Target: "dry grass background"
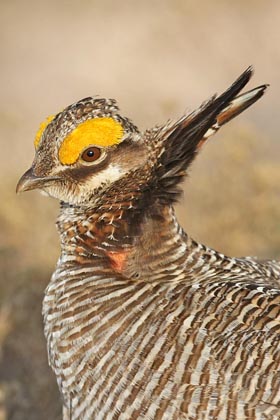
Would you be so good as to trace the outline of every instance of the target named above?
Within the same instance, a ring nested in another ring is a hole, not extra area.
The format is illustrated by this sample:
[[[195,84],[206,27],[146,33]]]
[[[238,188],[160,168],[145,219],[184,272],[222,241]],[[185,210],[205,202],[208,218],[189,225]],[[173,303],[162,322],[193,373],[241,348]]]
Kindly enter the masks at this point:
[[[184,202],[178,207],[179,216],[187,230],[197,239],[228,254],[242,255],[247,254],[280,257],[280,209],[279,131],[280,5],[279,0],[252,0],[231,2],[219,0],[116,1],[112,0],[25,1],[1,1],[0,7],[1,55],[1,93],[0,116],[1,127],[0,182],[0,245],[1,267],[0,294],[0,420],[61,419],[60,402],[54,378],[48,366],[41,317],[41,304],[43,293],[59,253],[59,246],[54,225],[58,204],[33,192],[16,197],[14,190],[17,179],[30,164],[33,156],[33,138],[39,124],[46,116],[83,97],[93,94],[117,98],[124,114],[130,117],[142,128],[164,121],[194,107],[215,92],[223,89],[251,63],[256,67],[256,73],[251,86],[266,82],[271,84],[271,88],[262,100],[226,128],[211,141],[193,166],[191,178],[186,182]]]

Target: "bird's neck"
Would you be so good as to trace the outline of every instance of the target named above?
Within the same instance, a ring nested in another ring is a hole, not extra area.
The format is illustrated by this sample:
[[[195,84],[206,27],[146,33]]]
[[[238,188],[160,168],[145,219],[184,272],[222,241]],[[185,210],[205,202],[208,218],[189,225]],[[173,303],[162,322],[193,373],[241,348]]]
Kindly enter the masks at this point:
[[[186,253],[188,239],[177,222],[172,206],[155,205],[148,209],[140,211],[134,208],[115,207],[111,205],[106,208],[75,207],[63,204],[57,224],[61,239],[62,256],[59,264],[70,266],[74,269],[82,266],[102,267],[129,278],[148,277],[151,272],[154,277],[155,272],[173,264]]]

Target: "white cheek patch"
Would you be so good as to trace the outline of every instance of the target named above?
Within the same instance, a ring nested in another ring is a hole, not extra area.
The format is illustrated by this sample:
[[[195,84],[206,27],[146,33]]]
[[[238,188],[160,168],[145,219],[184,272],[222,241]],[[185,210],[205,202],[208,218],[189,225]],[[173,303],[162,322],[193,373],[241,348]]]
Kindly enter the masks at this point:
[[[107,188],[113,183],[121,178],[125,174],[125,170],[118,165],[114,164],[110,164],[108,167],[98,173],[94,173],[83,182],[75,184],[75,188],[71,188],[66,184],[62,186],[58,184],[46,187],[42,192],[44,195],[48,195],[66,202],[73,204],[78,204],[87,201],[88,197],[94,195],[95,191],[98,196],[97,190],[101,187]]]
[[[108,167],[95,174],[94,174],[86,179],[85,183],[81,184],[79,188],[80,192],[81,196],[82,195],[86,192],[88,193],[90,191],[92,192],[102,186],[109,185],[121,178],[125,173],[123,169],[118,165],[114,164],[110,164]]]

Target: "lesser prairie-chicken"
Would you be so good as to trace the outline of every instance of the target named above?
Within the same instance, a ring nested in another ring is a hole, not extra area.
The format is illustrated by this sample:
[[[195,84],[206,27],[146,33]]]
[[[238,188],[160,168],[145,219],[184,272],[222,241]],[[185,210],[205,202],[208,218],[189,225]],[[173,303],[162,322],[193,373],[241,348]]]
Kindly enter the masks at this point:
[[[32,166],[19,181],[18,190],[23,191],[38,188],[61,201],[61,209],[57,224],[61,240],[61,255],[44,297],[43,311],[50,364],[56,375],[64,406],[64,419],[128,420],[132,419],[203,420],[280,419],[280,324],[279,320],[280,298],[279,280],[280,264],[274,261],[262,262],[247,258],[243,259],[228,257],[194,241],[185,233],[177,222],[173,206],[181,192],[179,186],[199,150],[209,136],[263,95],[266,86],[261,86],[243,94],[238,94],[251,77],[252,71],[249,67],[225,93],[206,102],[196,111],[177,120],[141,133],[128,119],[121,116],[116,101],[91,97],[78,101],[46,121],[40,128],[35,141],[36,155]]]

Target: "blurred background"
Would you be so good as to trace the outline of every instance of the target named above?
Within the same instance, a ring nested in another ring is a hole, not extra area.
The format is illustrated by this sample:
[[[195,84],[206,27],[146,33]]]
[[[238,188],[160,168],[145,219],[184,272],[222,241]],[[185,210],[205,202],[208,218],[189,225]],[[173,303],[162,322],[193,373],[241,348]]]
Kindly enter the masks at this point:
[[[185,184],[185,196],[177,211],[185,229],[196,239],[229,255],[257,255],[263,258],[280,256],[280,171],[279,167],[280,89],[280,2],[257,0],[237,1],[207,0],[99,1],[95,0],[27,1],[14,0],[0,2],[1,59],[1,85],[0,223],[0,245],[1,267],[0,292],[0,420],[30,420],[61,419],[61,405],[54,376],[48,366],[41,314],[41,305],[44,291],[59,255],[59,245],[55,227],[58,203],[35,192],[15,196],[15,186],[18,179],[30,165],[33,158],[33,139],[40,123],[47,115],[55,113],[74,101],[93,94],[116,98],[124,115],[128,116],[142,129],[164,122],[196,107],[215,92],[221,92],[251,63],[256,71],[249,88],[266,82],[272,84],[264,98],[227,126],[209,142],[193,166],[191,175]]]

